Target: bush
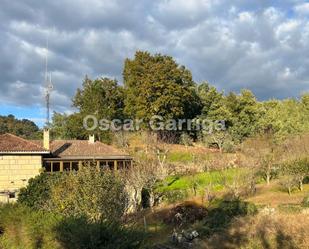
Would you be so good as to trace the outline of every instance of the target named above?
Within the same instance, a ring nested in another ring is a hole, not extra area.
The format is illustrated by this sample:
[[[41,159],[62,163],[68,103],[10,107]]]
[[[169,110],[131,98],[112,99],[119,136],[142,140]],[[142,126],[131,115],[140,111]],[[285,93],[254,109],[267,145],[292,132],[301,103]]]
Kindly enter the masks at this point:
[[[182,133],[180,136],[180,144],[187,146],[192,146],[193,144],[193,140],[190,135],[186,133]]]
[[[183,200],[188,197],[188,194],[186,190],[170,190],[172,191],[168,191],[164,192],[164,196],[163,198],[166,202],[171,203],[175,203],[175,202]]]
[[[236,149],[235,143],[231,140],[228,140],[224,142],[222,146],[222,151],[228,153],[234,153]]]
[[[35,177],[30,179],[26,188],[22,188],[19,193],[18,198],[18,203],[20,203],[27,206],[38,210],[39,209],[45,209],[48,207],[50,199],[51,199],[51,190],[52,188],[61,177],[61,174],[55,173],[51,174],[45,173],[41,173],[41,174]]]
[[[302,202],[302,206],[305,207],[309,207],[309,194],[306,196],[305,196]]]
[[[0,229],[1,233],[0,240],[0,248],[10,248],[36,249],[40,248],[45,249],[86,249],[117,248],[122,249],[133,248],[141,248],[145,237],[143,233],[133,228],[126,228],[116,223],[98,222],[90,222],[85,218],[69,218],[48,212],[34,210],[22,205],[7,205],[0,208]]]
[[[93,221],[106,220],[119,220],[127,210],[129,200],[127,192],[126,192],[124,183],[119,179],[115,173],[109,170],[99,171],[90,165],[85,165],[78,171],[63,175],[62,179],[55,185],[51,191],[51,199],[52,209],[56,212],[67,216],[80,217],[84,216]]]
[[[111,170],[100,171],[90,165],[85,165],[78,171],[74,172],[49,174],[44,173],[30,180],[28,186],[20,191],[18,202],[19,203],[38,210],[50,211],[67,216],[81,217],[86,216],[91,220],[112,219],[116,220],[120,219],[127,209],[129,200],[128,195],[125,189],[125,186]]]
[[[125,249],[130,248],[130,249],[141,248],[145,239],[145,235],[141,232],[134,229],[128,229],[113,223],[104,222],[90,223],[84,218],[70,218],[62,220],[55,229],[57,232],[56,237],[57,239],[65,249],[108,249],[121,248]]]

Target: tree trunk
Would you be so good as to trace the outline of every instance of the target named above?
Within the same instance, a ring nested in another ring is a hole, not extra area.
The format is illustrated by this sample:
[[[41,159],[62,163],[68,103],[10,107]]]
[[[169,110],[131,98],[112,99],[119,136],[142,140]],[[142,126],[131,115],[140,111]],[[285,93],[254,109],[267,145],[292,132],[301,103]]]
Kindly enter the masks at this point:
[[[266,180],[268,186],[270,183],[270,177],[271,179],[270,173],[267,173],[266,176]]]
[[[303,186],[302,179],[300,179],[299,182],[299,190],[302,191],[303,191]]]

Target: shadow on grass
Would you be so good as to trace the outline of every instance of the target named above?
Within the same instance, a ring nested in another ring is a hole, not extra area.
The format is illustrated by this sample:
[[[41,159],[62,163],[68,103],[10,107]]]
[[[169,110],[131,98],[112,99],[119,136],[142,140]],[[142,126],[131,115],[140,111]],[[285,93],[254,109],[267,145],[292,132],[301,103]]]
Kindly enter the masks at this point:
[[[143,245],[145,238],[145,234],[141,232],[134,229],[126,228],[117,224],[115,224],[104,222],[92,223],[88,222],[85,218],[70,218],[62,220],[55,229],[57,239],[61,245],[65,249],[97,249],[101,248],[112,249],[117,248],[121,249],[132,248],[132,249],[139,248]]]
[[[255,205],[251,203],[242,201],[238,199],[233,200],[220,200],[214,203],[213,206],[209,209],[207,217],[206,216],[203,231],[203,235],[209,236],[215,233],[223,231],[228,228],[234,218],[242,216],[253,215],[257,213],[257,209]]]
[[[265,217],[252,231],[251,226],[253,226],[255,217],[252,219],[248,216],[257,214],[257,209],[254,204],[237,200],[228,201],[224,200],[217,203],[213,209],[209,210],[208,215],[205,220],[203,228],[203,235],[207,237],[207,244],[209,249],[225,249],[252,248],[275,249],[294,249],[299,248],[295,243],[292,236],[286,234],[277,224],[272,221],[271,217]]]

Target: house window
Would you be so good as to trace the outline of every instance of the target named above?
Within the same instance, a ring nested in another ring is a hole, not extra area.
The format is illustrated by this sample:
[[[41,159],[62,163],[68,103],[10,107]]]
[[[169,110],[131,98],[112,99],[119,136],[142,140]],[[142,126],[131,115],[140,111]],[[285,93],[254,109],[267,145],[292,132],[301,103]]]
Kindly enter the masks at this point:
[[[51,163],[49,162],[45,162],[45,171],[47,172],[51,172]]]
[[[107,162],[105,161],[100,161],[100,169],[105,169],[107,165]]]
[[[10,192],[9,194],[9,198],[12,199],[12,198],[16,198],[16,193],[14,192]]]
[[[70,163],[71,162],[64,162],[63,165],[63,170],[66,171],[70,171],[71,170]]]
[[[53,162],[52,167],[52,172],[59,172],[60,170],[60,162]]]
[[[118,169],[122,169],[124,166],[124,161],[117,161],[117,167]]]
[[[72,166],[72,170],[78,171],[79,166],[78,168],[78,162],[71,162]]]
[[[130,161],[132,160],[127,160],[123,163],[125,163],[125,168],[127,168],[131,167],[132,162]]]
[[[113,170],[114,168],[114,161],[108,161],[107,164],[108,162],[108,166],[110,170]]]

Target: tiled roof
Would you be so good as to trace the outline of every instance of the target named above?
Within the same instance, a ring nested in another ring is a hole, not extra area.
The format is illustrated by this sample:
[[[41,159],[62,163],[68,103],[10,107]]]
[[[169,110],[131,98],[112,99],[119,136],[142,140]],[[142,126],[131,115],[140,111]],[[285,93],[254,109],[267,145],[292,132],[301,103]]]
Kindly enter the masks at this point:
[[[46,150],[41,146],[28,140],[21,138],[11,134],[7,133],[7,134],[0,135],[0,153],[25,153],[30,152],[41,153],[48,153],[48,151]]]
[[[130,156],[126,153],[124,153],[117,149],[109,145],[107,145],[98,141],[91,143],[87,140],[54,140],[50,142],[50,149],[53,157],[58,158],[71,158],[75,157],[78,158],[107,157],[127,157]],[[42,141],[34,141],[37,143],[42,144]]]

